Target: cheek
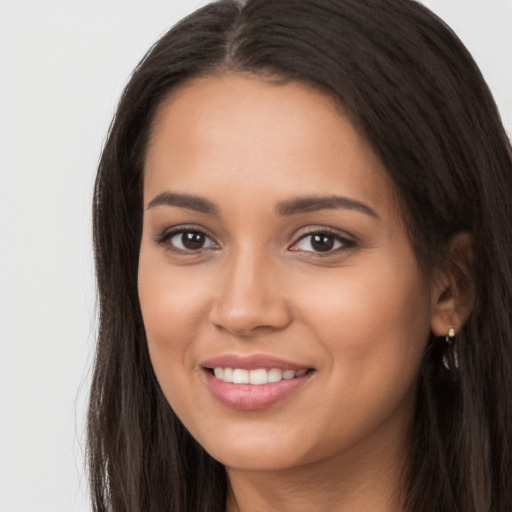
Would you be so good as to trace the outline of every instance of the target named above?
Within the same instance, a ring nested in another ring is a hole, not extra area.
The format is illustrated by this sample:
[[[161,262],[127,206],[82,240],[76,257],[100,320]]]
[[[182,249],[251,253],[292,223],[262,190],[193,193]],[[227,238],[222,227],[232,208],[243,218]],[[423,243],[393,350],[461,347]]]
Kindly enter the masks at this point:
[[[165,391],[165,380],[172,379],[177,376],[181,368],[189,368],[192,364],[191,354],[193,353],[198,332],[204,324],[207,312],[204,276],[198,275],[197,270],[193,272],[185,267],[172,269],[162,257],[154,257],[152,253],[142,248],[139,262],[138,285],[139,297],[150,355],[157,377]]]
[[[193,413],[190,409],[190,404],[197,403],[196,389],[190,385],[190,375],[198,370],[195,368],[198,334],[205,322],[206,315],[204,281],[202,290],[193,275],[184,268],[176,270],[158,260],[152,262],[151,257],[145,258],[145,253],[141,251],[138,282],[139,297],[150,357],[154,371],[163,393],[176,414],[186,425],[194,425]]]
[[[383,258],[379,258],[379,265],[361,265],[359,269],[352,267],[342,268],[324,279],[309,280],[307,298],[302,303],[302,313],[312,327],[330,360],[333,370],[332,375],[344,381],[345,389],[367,389],[373,393],[388,386],[405,388],[415,381],[429,334],[430,318],[430,297],[413,255],[398,265]]]
[[[302,308],[327,360],[325,388],[331,390],[318,404],[318,417],[324,426],[327,449],[355,436],[364,436],[388,419],[398,425],[410,421],[414,405],[419,370],[429,332],[429,296],[426,291],[422,292],[423,282],[420,273],[413,272],[407,275],[407,268],[397,269],[393,266],[387,267],[379,266],[379,273],[352,270],[341,278],[316,281],[314,286],[309,288],[308,300]]]
[[[313,316],[318,318],[318,325],[328,329],[332,327],[338,331],[338,337],[350,332],[348,337],[357,348],[378,343],[376,338],[389,337],[396,337],[398,342],[404,342],[407,346],[409,338],[419,335],[422,340],[429,329],[430,317],[430,297],[413,253],[403,249],[403,254],[398,262],[395,253],[385,252],[376,252],[368,256],[367,260],[356,266],[337,269],[319,280],[309,280],[307,297],[310,305],[315,310]]]

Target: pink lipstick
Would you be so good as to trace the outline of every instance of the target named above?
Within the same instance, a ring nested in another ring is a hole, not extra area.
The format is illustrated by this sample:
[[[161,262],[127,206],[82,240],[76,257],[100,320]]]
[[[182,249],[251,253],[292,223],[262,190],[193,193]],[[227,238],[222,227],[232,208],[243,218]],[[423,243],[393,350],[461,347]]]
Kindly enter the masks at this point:
[[[266,355],[241,356],[229,354],[209,359],[201,364],[207,385],[212,395],[225,405],[236,409],[251,410],[265,408],[285,398],[301,388],[309,379],[314,370],[306,366]]]

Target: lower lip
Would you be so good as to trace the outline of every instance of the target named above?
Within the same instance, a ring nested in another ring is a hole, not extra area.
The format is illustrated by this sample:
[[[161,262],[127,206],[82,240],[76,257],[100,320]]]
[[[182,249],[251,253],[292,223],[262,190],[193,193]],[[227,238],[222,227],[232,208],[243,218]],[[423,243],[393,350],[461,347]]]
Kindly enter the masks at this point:
[[[310,372],[303,376],[287,380],[284,379],[277,382],[258,385],[229,383],[216,378],[210,371],[206,370],[204,372],[209,389],[216,399],[225,405],[232,408],[244,410],[254,410],[268,407],[284,399],[302,387],[309,380]]]

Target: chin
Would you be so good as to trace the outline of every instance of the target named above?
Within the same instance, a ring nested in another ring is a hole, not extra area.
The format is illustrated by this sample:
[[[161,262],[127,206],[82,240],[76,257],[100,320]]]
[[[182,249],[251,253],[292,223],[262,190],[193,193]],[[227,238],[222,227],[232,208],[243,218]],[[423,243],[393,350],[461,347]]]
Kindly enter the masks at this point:
[[[226,434],[220,442],[218,440],[206,442],[201,440],[202,447],[215,459],[228,468],[247,471],[275,471],[289,469],[304,464],[314,462],[313,457],[307,454],[319,452],[303,445],[300,434],[287,438],[282,435],[277,435],[273,438],[260,433],[253,436],[235,436]]]

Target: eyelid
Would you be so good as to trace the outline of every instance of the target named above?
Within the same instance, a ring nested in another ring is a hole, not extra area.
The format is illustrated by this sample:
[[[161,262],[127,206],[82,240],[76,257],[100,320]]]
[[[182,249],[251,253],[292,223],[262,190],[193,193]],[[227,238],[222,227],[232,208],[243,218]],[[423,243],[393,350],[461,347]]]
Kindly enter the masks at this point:
[[[163,245],[175,236],[184,232],[196,232],[202,234],[207,238],[213,242],[214,247],[206,247],[195,250],[185,250],[175,247],[167,247],[167,249],[176,253],[189,255],[198,254],[207,250],[218,249],[220,244],[216,241],[214,236],[205,228],[199,225],[187,224],[185,225],[178,225],[166,228],[159,234],[154,237],[153,240],[156,244]]]
[[[305,253],[311,253],[316,256],[327,257],[352,248],[358,244],[356,237],[338,229],[321,225],[317,226],[310,226],[301,229],[296,232],[294,236],[294,241],[289,245],[287,250]],[[173,237],[181,233],[188,231],[201,233],[212,242],[212,246],[202,248],[195,250],[186,250],[176,247],[167,247],[167,249],[176,253],[188,255],[197,254],[213,249],[220,249],[220,244],[216,241],[216,237],[209,232],[209,230],[200,225],[194,224],[186,224],[168,227],[152,239],[156,244],[163,245]],[[309,251],[298,249],[293,249],[293,247],[306,238],[317,234],[326,234],[334,237],[341,243],[341,247],[336,248],[325,252],[319,251]]]
[[[308,253],[312,253],[318,256],[331,256],[338,253],[352,248],[357,245],[357,239],[353,236],[343,231],[331,227],[321,226],[312,226],[300,231],[304,232],[295,235],[294,240],[287,250]],[[319,251],[308,251],[297,249],[293,249],[293,246],[297,245],[300,241],[310,236],[313,236],[317,234],[325,234],[330,235],[337,239],[342,244],[341,247],[328,251],[323,252]]]

